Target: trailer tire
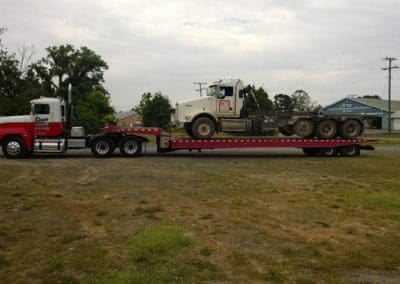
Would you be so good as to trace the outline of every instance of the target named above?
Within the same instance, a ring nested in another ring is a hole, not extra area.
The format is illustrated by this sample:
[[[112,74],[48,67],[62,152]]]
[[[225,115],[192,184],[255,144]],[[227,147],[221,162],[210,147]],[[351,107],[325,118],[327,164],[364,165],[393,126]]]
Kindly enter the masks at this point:
[[[310,137],[313,133],[314,129],[314,125],[312,120],[310,119],[304,118],[300,118],[294,123],[293,128],[293,132],[298,136],[304,138]]]
[[[332,139],[335,137],[336,137],[337,132],[337,128],[334,122],[330,120],[323,120],[319,122],[318,123],[315,130],[315,132],[316,136],[321,139]]]
[[[329,148],[321,148],[320,150],[320,154],[325,157],[333,157],[337,156],[338,152],[338,149],[333,147]]]
[[[21,137],[15,136],[12,136],[5,138],[2,144],[2,149],[3,153],[7,158],[14,159],[20,159],[25,157],[27,153],[27,148],[25,142]]]
[[[102,158],[110,157],[113,153],[115,149],[115,147],[114,143],[110,138],[104,137],[99,137],[94,139],[94,140],[91,144],[91,150],[94,156]]]
[[[206,117],[200,117],[195,120],[192,125],[192,130],[194,138],[199,139],[208,139],[212,137],[214,135],[215,131],[215,126],[214,122],[210,119]]]
[[[314,157],[319,155],[320,152],[318,148],[302,148],[303,152],[306,156],[314,156]]]
[[[141,154],[142,150],[142,142],[137,139],[136,139],[133,137],[125,137],[120,141],[119,146],[119,148],[122,155],[128,157],[133,157],[138,156]]]
[[[360,146],[358,145],[351,145],[347,146],[343,146],[340,151],[341,155],[345,157],[352,157],[359,156],[360,154]]]
[[[348,119],[340,125],[339,130],[339,134],[342,138],[347,139],[354,139],[360,136],[362,131],[362,127],[359,122],[353,119]]]

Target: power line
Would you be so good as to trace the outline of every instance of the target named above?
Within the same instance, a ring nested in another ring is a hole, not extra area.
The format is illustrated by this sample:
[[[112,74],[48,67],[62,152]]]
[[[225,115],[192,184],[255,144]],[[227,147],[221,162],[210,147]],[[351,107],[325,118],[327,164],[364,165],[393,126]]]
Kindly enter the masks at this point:
[[[202,91],[206,89],[207,88],[202,88],[202,86],[207,84],[207,82],[193,82],[193,84],[199,85],[199,89],[196,89],[196,91],[200,92],[200,96],[202,96]]]
[[[391,87],[392,73],[392,69],[397,69],[400,67],[396,66],[392,66],[392,62],[398,59],[394,57],[386,57],[381,60],[388,61],[388,67],[384,68],[381,69],[385,71],[387,70],[388,72],[388,123],[388,132],[391,133],[391,127],[392,129],[391,120]]]

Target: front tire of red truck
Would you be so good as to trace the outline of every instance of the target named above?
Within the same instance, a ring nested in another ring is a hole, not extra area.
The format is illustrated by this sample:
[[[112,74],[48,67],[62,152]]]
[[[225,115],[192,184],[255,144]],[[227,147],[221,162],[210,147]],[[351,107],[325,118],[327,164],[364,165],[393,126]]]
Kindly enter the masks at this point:
[[[25,157],[27,153],[27,149],[26,145],[24,141],[21,137],[15,136],[11,136],[4,139],[4,140],[2,144],[2,150],[4,154],[7,158],[14,159],[19,159]]]

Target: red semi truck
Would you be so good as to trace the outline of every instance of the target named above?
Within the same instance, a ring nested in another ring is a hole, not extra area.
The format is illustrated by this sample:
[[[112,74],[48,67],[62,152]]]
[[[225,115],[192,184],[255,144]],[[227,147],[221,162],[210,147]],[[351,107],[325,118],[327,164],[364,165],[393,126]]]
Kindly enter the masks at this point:
[[[86,136],[82,127],[71,127],[71,96],[69,91],[68,102],[61,98],[40,98],[31,101],[31,115],[22,116],[0,117],[0,141],[3,153],[8,158],[16,159],[25,157],[30,154],[41,153],[67,153],[73,150],[91,149],[92,153],[97,157],[111,157],[117,147],[121,155],[131,157],[141,155],[143,143],[149,143],[148,135],[153,135],[156,139],[157,149],[159,153],[169,152],[179,150],[193,150],[212,149],[245,148],[293,147],[303,149],[305,154],[311,156],[358,156],[361,149],[370,150],[374,148],[366,144],[368,140],[328,139],[264,138],[225,138],[205,139],[201,140],[188,138],[182,139],[175,139],[168,133],[159,128],[121,128],[114,126],[105,126],[101,134],[94,136]]]

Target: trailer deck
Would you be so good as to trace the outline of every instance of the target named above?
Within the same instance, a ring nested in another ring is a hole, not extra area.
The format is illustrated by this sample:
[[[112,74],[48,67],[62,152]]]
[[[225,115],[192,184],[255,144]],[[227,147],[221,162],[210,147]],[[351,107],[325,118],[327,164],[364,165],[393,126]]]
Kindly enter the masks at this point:
[[[202,140],[187,138],[174,138],[172,134],[155,127],[122,128],[114,126],[108,126],[103,129],[103,135],[107,136],[112,135],[123,135],[136,137],[145,143],[149,140],[141,135],[151,135],[156,137],[157,151],[162,153],[180,150],[196,150],[200,151],[206,149],[223,149],[246,148],[301,148],[306,155],[313,156],[358,156],[361,150],[374,150],[374,147],[367,144],[377,140],[365,139],[357,139],[353,140],[341,139],[328,139],[330,140],[314,139],[286,138],[215,138]]]

